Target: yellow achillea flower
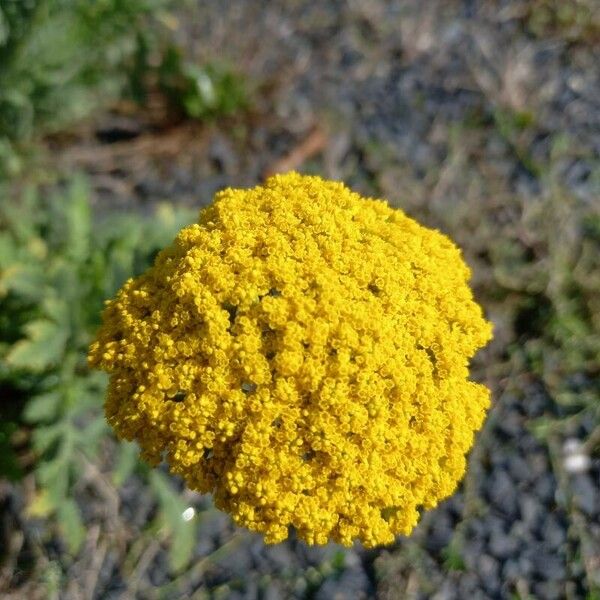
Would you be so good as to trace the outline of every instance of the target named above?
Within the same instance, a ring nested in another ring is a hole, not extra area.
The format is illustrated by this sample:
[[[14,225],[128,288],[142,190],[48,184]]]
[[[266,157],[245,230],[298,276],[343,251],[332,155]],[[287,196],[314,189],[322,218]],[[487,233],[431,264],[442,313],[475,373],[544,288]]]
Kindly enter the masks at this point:
[[[408,534],[416,524],[421,508],[431,508],[454,491],[465,470],[465,457],[489,405],[489,390],[468,380],[468,359],[491,338],[491,328],[468,288],[469,270],[456,246],[440,232],[427,229],[383,201],[363,198],[340,183],[292,173],[271,177],[264,185],[247,190],[227,189],[217,194],[214,203],[201,211],[198,223],[185,227],[145,274],[128,281],[104,310],[104,323],[90,349],[89,363],[112,374],[105,409],[108,420],[121,437],[139,442],[145,459],[155,466],[165,455],[172,471],[181,475],[191,489],[214,494],[216,506],[230,513],[239,525],[264,533],[267,543],[284,541],[291,525],[308,544],[323,544],[331,540],[347,545],[357,538],[367,546],[393,542],[395,534]]]

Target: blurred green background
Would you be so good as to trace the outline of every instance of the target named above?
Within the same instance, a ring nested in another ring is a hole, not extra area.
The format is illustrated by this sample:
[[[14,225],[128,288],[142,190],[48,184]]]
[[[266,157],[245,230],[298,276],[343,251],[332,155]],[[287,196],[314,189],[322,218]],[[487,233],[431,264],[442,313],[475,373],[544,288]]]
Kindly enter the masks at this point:
[[[0,0],[0,594],[4,598],[521,598],[600,598],[600,104],[600,11],[595,1],[413,2],[204,2],[157,0]],[[293,538],[279,547],[266,548],[259,537],[237,529],[204,498],[186,490],[162,468],[152,471],[138,461],[136,446],[117,442],[101,417],[106,378],[87,369],[85,357],[104,301],[128,278],[143,271],[180,228],[223,186],[255,184],[269,173],[293,169],[341,179],[363,193],[380,197],[456,240],[472,268],[474,292],[495,326],[495,341],[473,361],[474,376],[494,390],[494,407],[470,457],[469,472],[455,497],[425,516],[415,535],[382,549],[307,548]]]

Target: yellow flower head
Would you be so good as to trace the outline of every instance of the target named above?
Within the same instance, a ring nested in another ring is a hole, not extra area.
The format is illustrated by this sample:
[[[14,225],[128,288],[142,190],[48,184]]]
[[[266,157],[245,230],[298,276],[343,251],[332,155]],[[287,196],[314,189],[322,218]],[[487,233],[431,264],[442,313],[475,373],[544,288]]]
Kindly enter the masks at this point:
[[[254,189],[227,189],[217,194],[213,204],[202,210],[197,223],[183,229],[147,272],[127,282],[103,312],[104,322],[90,350],[89,363],[112,374],[106,404],[107,419],[121,437],[139,442],[144,458],[155,466],[165,456],[172,471],[181,475],[191,489],[214,493],[216,506],[230,513],[238,524],[264,533],[267,543],[285,540],[291,525],[305,542],[320,544],[332,540],[349,546],[356,537],[367,546],[392,542],[396,534],[408,534],[417,522],[421,508],[431,508],[454,491],[465,470],[465,458],[490,402],[488,389],[467,379],[469,358],[491,338],[491,328],[468,288],[469,270],[456,246],[438,231],[427,229],[383,201],[361,197],[340,183],[292,173],[273,177]]]

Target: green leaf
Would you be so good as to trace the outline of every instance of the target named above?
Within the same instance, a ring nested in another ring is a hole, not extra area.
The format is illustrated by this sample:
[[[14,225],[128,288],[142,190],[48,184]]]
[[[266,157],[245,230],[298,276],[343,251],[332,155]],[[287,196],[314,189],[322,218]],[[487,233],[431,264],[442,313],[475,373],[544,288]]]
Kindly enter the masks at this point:
[[[134,443],[128,443],[124,442],[119,445],[118,455],[115,467],[112,470],[112,479],[115,487],[120,487],[133,472],[138,462],[139,452],[137,445]]]
[[[53,321],[56,325],[66,329],[70,326],[70,314],[72,310],[64,299],[55,295],[44,297],[42,304],[42,309],[46,317]]]
[[[179,494],[175,492],[166,476],[159,471],[150,471],[149,481],[152,489],[157,496],[160,510],[160,517],[164,526],[170,534],[171,542],[169,557],[171,568],[176,572],[182,570],[190,562],[196,539],[196,525],[194,520],[186,521],[182,518],[183,511],[188,507]]]
[[[41,486],[47,494],[48,505],[51,512],[57,510],[68,496],[69,484],[69,457],[70,451],[62,451],[54,460],[42,461],[36,471],[37,478]]]
[[[96,453],[97,446],[102,438],[109,430],[108,425],[103,416],[99,415],[94,415],[86,426],[76,433],[76,437],[82,449],[89,458],[93,458]]]
[[[48,319],[39,319],[30,322],[24,327],[27,337],[14,345],[6,357],[7,363],[14,368],[22,368],[34,371],[41,371],[48,367],[59,364],[63,355],[68,335],[68,331]]]
[[[41,299],[46,291],[46,279],[41,266],[23,263],[15,263],[0,271],[0,297],[12,292],[21,296],[27,300],[36,301]]]
[[[39,426],[34,430],[32,440],[33,438],[33,446],[36,451],[40,453],[47,452],[55,442],[59,440],[65,433],[65,423],[60,421],[58,423],[46,426]]]
[[[58,522],[62,533],[66,541],[71,554],[76,554],[81,546],[85,538],[85,528],[83,524],[80,511],[73,499],[67,498],[62,502],[58,508],[57,513]]]
[[[45,214],[40,212],[39,194],[33,186],[27,186],[21,195],[18,202],[6,202],[2,205],[0,214],[3,223],[6,223],[7,229],[19,247],[26,247],[30,240],[35,239],[39,234],[38,230],[40,222],[40,216]]]
[[[5,269],[17,260],[18,249],[11,235],[5,231],[0,231],[0,268]]]
[[[8,21],[4,15],[1,8],[0,11],[0,47],[6,44],[9,38],[10,32],[10,27]]]
[[[90,240],[91,224],[91,217],[89,201],[89,188],[85,179],[81,176],[76,176],[73,180],[63,210],[67,228],[67,253],[74,259],[81,262],[88,257]]]
[[[464,571],[466,567],[464,560],[461,542],[456,539],[456,536],[446,547],[442,549],[442,555],[445,568],[448,571]]]
[[[59,411],[61,399],[61,393],[57,390],[49,392],[32,397],[27,403],[23,415],[25,422],[33,424],[56,419]]]
[[[103,398],[105,389],[105,385],[97,385],[98,380],[96,372],[86,372],[84,376],[76,376],[68,383],[68,387],[65,392],[65,403],[71,413],[76,413],[82,415],[87,414],[90,418],[86,420],[85,428],[86,432],[82,430],[82,434],[91,436],[93,432],[94,436],[104,431],[105,423],[104,419],[99,417],[103,403]],[[100,372],[101,380],[101,384],[105,384],[105,374]],[[79,356],[69,353],[69,357],[80,360]]]

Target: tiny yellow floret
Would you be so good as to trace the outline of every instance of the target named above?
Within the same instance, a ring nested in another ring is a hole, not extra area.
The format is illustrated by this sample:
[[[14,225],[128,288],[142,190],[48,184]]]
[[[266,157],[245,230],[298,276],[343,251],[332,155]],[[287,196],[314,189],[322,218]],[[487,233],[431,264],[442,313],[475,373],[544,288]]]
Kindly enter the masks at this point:
[[[420,509],[429,509],[454,492],[465,471],[465,458],[489,406],[489,390],[469,380],[468,360],[491,339],[491,328],[469,289],[470,272],[457,248],[444,234],[424,227],[384,201],[362,197],[338,182],[291,173],[269,178],[264,185],[249,189],[225,189],[201,212],[197,223],[184,228],[144,275],[128,281],[104,309],[102,326],[89,352],[89,364],[111,374],[105,408],[107,419],[120,437],[139,442],[144,459],[156,466],[165,457],[172,471],[181,475],[191,489],[213,494],[216,506],[232,515],[236,523],[263,534],[269,543],[284,541],[291,525],[306,542],[322,544],[330,540],[348,545],[357,539],[368,547],[392,542],[397,534],[409,534],[418,521]]]

